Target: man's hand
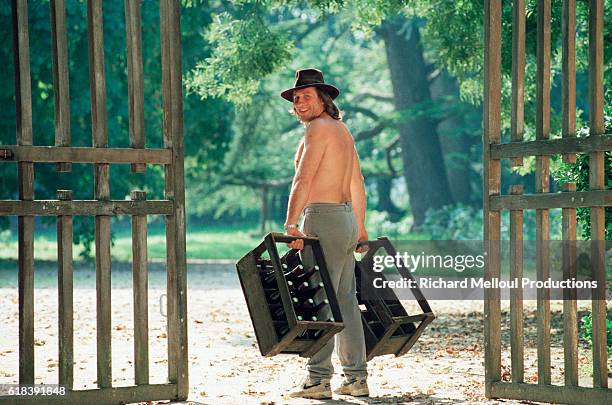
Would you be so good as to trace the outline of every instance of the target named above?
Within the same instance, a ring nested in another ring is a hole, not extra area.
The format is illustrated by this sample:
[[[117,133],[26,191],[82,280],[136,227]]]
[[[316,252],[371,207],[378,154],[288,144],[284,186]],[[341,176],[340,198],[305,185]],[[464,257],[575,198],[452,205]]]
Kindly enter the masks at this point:
[[[287,243],[287,246],[292,249],[302,250],[304,247],[304,240],[302,239],[298,239],[291,242],[292,243]],[[296,228],[289,228],[285,230],[285,234],[292,236],[303,237],[307,236],[298,229]]]
[[[367,243],[369,238],[368,237],[367,231],[363,227],[359,232],[358,243],[355,252],[360,253],[364,253],[368,251],[369,247]]]

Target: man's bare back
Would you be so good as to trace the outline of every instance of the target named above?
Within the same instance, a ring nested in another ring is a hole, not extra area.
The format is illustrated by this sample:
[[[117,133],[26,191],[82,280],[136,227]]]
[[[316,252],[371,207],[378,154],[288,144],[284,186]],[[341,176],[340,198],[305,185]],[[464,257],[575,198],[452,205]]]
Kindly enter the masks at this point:
[[[347,127],[341,121],[335,120],[328,116],[316,118],[308,124],[318,126],[320,130],[325,132],[326,136],[323,155],[314,175],[306,204],[323,202],[334,203],[347,202],[351,201],[350,183],[355,156],[354,147],[354,142]],[[295,158],[295,170],[297,171],[302,157],[304,146],[304,139],[303,137],[298,146]]]

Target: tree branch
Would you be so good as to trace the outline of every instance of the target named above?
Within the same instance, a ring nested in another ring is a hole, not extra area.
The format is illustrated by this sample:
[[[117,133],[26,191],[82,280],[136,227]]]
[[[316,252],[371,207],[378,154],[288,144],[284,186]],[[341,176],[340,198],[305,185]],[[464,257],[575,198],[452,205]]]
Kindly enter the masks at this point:
[[[391,153],[392,151],[397,145],[399,143],[400,137],[401,136],[397,135],[385,146],[386,157],[387,165],[390,171],[394,177],[397,176],[397,172],[393,166]]]
[[[387,102],[392,103],[394,100],[392,96],[386,95],[382,95],[366,92],[367,93],[362,93],[355,96],[352,100],[352,102],[357,103],[358,103],[366,99],[372,99],[378,101]]]
[[[386,125],[381,123],[374,127],[370,129],[362,131],[358,133],[354,136],[355,142],[357,142],[372,138],[381,133],[386,127]]]
[[[381,120],[380,119],[379,115],[370,109],[363,107],[351,105],[347,105],[344,109],[346,111],[351,111],[356,113],[360,113],[373,119],[377,121]]]
[[[231,185],[244,186],[255,188],[272,188],[284,186],[291,184],[293,177],[284,178],[280,179],[260,180],[251,180],[243,177],[238,178],[234,177],[227,177],[223,183],[227,185]]]

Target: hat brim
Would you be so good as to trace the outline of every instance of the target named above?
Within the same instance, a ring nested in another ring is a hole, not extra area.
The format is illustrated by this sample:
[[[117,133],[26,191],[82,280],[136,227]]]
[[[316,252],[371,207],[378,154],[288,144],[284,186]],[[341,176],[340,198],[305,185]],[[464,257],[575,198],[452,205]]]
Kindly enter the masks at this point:
[[[299,86],[289,89],[285,90],[280,94],[282,98],[288,101],[293,102],[293,92],[296,90],[305,88],[310,87],[317,87],[325,91],[333,100],[339,95],[340,91],[334,86],[329,84],[323,83],[316,83],[314,84],[307,84]]]

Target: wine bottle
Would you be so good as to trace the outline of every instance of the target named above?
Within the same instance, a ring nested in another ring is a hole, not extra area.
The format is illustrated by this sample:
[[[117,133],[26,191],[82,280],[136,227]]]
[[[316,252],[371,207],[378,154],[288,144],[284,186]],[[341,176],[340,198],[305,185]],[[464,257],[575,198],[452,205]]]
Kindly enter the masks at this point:
[[[323,287],[323,283],[320,283],[317,285],[312,286],[309,282],[305,282],[297,287],[293,292],[294,295],[301,299],[310,298],[314,297]]]
[[[311,335],[311,339],[317,339],[323,334],[324,330],[322,329],[317,329],[319,330],[314,330],[312,334]]]
[[[274,271],[271,271],[266,273],[262,273],[260,277],[261,277],[262,283],[264,287],[268,287],[276,285],[276,277]]]
[[[300,283],[308,281],[314,274],[315,273],[311,270],[303,270],[303,269],[298,272],[294,272],[288,273],[286,275],[287,279],[289,279],[293,281],[296,285],[300,284]]]
[[[327,306],[327,302],[321,301],[313,307],[309,308],[307,307],[303,309],[302,309],[301,313],[305,318],[312,317],[318,314],[318,312],[322,310],[323,308]]]
[[[283,307],[280,305],[270,309],[271,311],[272,317],[275,319],[282,319],[286,318],[285,312]]]
[[[302,302],[301,303],[300,307],[307,310],[310,310],[316,307],[317,305],[324,304],[324,305],[329,304],[329,303],[328,299],[323,299],[320,304],[316,304],[314,300],[315,299],[310,298]]]
[[[265,294],[267,299],[271,302],[276,302],[281,300],[281,298],[280,291],[275,289],[264,289]]]
[[[288,279],[292,279],[292,280],[299,276],[303,273],[303,266],[300,264],[296,264],[298,265],[291,267],[293,268],[289,271],[285,272],[285,277]],[[285,268],[288,268],[287,264],[286,266],[285,264]]]
[[[278,335],[282,336],[289,332],[289,326],[287,322],[285,321],[273,321],[273,324]]]

